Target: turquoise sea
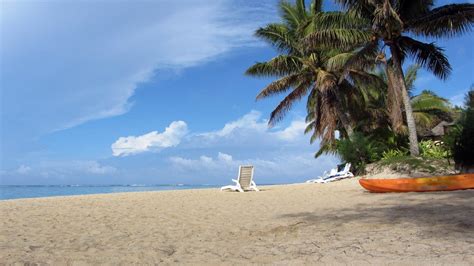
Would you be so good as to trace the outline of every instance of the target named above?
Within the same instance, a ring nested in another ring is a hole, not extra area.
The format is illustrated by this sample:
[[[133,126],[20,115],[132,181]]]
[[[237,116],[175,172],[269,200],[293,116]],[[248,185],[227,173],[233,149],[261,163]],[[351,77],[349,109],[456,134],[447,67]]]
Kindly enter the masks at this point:
[[[115,193],[124,192],[156,191],[173,190],[195,189],[204,188],[216,188],[221,186],[215,185],[188,185],[184,184],[170,185],[145,185],[134,184],[130,185],[0,185],[0,200],[27,198],[49,197],[56,196],[84,195],[91,194]]]

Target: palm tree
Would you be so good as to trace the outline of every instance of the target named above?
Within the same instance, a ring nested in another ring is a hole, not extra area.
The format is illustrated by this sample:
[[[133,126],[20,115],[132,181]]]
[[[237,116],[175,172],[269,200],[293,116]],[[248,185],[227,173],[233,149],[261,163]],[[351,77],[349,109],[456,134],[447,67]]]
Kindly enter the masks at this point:
[[[339,12],[326,13],[322,11],[322,1],[313,1],[310,10],[306,8],[304,0],[297,0],[295,5],[282,1],[279,6],[281,14],[282,22],[270,24],[255,31],[258,37],[268,42],[278,50],[281,54],[268,61],[256,63],[247,70],[246,74],[253,76],[265,76],[278,77],[278,79],[272,82],[258,94],[257,99],[261,99],[281,93],[290,92],[280,103],[271,114],[269,124],[272,125],[281,120],[295,102],[299,100],[309,93],[308,102],[308,131],[313,131],[313,139],[322,137],[322,144],[333,142],[335,138],[334,132],[339,129],[344,136],[350,136],[353,131],[353,124],[350,113],[349,102],[354,100],[353,95],[358,92],[350,81],[342,77],[342,65],[351,54],[345,53],[341,50],[328,47],[322,48],[307,48],[301,41],[306,35],[321,28],[338,28],[343,30],[346,25],[352,27],[359,22],[345,17],[346,14]],[[347,70],[346,76],[352,80],[371,80],[377,77],[354,67]],[[345,21],[345,24],[335,24],[331,21]]]
[[[410,98],[410,104],[412,108],[414,117],[417,127],[417,132],[424,132],[443,120],[454,121],[454,110],[451,104],[448,100],[437,95],[433,91],[427,90],[423,90],[420,94],[412,96],[419,66],[415,64],[408,67],[405,71],[405,82]],[[382,70],[376,73],[384,82],[383,86],[370,84],[358,84],[359,90],[365,92],[367,98],[364,102],[365,106],[359,109],[364,111],[356,118],[359,122],[355,129],[367,133],[377,128],[381,128],[390,123],[392,112],[391,108],[387,107],[391,104],[390,94],[391,90],[387,73]],[[406,134],[407,130],[403,123],[396,128],[392,123],[390,127],[393,132]],[[397,108],[401,118],[403,110]]]
[[[458,35],[470,30],[471,25],[474,21],[474,4],[451,4],[435,8],[432,0],[335,0],[348,9],[348,12],[370,23],[369,27],[365,28],[365,35],[361,32],[354,34],[345,34],[329,29],[319,33],[314,33],[309,35],[306,43],[310,45],[321,43],[331,44],[340,47],[348,47],[360,44],[352,58],[347,61],[346,67],[351,67],[358,64],[369,55],[379,54],[379,59],[386,62],[389,84],[389,88],[394,91],[388,93],[395,98],[391,108],[396,108],[400,98],[404,106],[407,126],[408,126],[411,155],[415,156],[419,154],[415,120],[404,78],[404,73],[402,67],[404,60],[409,56],[413,57],[418,64],[434,73],[439,78],[446,79],[450,73],[451,67],[441,48],[432,43],[424,43],[409,36],[436,37],[450,37]],[[386,46],[389,50],[391,55],[390,60],[385,60],[383,50]]]
[[[424,90],[418,95],[412,97],[410,101],[412,106],[414,118],[418,127],[417,131],[421,133],[422,132],[426,132],[432,128],[438,123],[444,120],[453,121],[453,110],[448,100],[438,96],[433,92],[428,90]]]

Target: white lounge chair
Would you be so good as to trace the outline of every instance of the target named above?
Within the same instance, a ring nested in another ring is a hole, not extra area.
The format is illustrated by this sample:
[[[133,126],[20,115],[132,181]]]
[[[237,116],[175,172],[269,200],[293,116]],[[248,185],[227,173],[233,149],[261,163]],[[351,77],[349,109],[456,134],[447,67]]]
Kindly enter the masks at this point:
[[[324,172],[323,175],[315,179],[311,179],[306,181],[306,183],[320,183],[322,179],[323,180],[326,179],[335,175],[338,173],[337,168],[333,168],[335,169],[331,169],[329,172],[327,171]]]
[[[249,165],[250,166],[240,166],[239,169],[238,179],[237,180],[233,179],[231,180],[237,184],[233,185],[230,185],[222,187],[221,186],[221,191],[225,190],[229,190],[243,192],[247,190],[250,190],[259,191],[254,181],[253,182],[254,167]]]
[[[337,169],[332,169],[328,175],[326,171],[323,176],[317,179],[308,180],[307,182],[310,183],[326,183],[351,177],[355,177],[354,176],[350,171],[351,164],[350,163],[346,163],[343,170],[339,172],[338,173]]]

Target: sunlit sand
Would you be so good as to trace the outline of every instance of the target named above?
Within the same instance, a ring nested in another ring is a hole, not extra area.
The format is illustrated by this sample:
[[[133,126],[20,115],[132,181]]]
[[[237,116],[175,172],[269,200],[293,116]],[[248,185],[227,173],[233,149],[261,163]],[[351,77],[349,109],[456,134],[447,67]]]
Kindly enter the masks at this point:
[[[296,264],[334,263],[347,264],[447,264],[474,265],[474,190],[433,193],[373,194],[364,191],[357,183],[356,178],[327,184],[304,184],[261,187],[263,191],[246,193],[222,192],[216,189],[158,192],[146,192],[15,200],[0,202],[1,224],[0,262],[4,263],[93,264],[147,264],[156,263],[245,264],[249,263]]]

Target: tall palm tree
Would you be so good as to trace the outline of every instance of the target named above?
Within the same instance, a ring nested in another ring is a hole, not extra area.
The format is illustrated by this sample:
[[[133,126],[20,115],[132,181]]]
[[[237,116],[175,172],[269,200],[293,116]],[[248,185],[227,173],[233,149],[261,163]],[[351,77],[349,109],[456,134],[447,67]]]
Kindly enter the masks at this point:
[[[323,144],[334,141],[335,137],[334,133],[338,128],[345,137],[353,133],[353,125],[348,102],[353,100],[357,91],[349,80],[375,79],[375,76],[365,72],[361,69],[354,67],[346,71],[348,79],[341,79],[343,63],[350,54],[343,53],[343,50],[326,47],[322,48],[318,47],[308,49],[301,41],[306,35],[321,28],[338,28],[345,31],[347,26],[352,27],[359,22],[350,18],[345,18],[345,14],[341,12],[332,12],[326,13],[322,11],[322,1],[313,1],[310,10],[306,8],[304,0],[297,0],[294,5],[287,2],[280,2],[280,10],[282,22],[270,24],[255,31],[258,37],[268,42],[278,50],[281,54],[268,61],[256,63],[247,70],[246,74],[253,76],[265,76],[278,77],[278,79],[272,82],[258,94],[257,99],[261,99],[281,93],[290,92],[280,103],[271,114],[269,124],[272,125],[281,120],[294,103],[309,93],[308,104],[307,103],[309,113],[308,120],[310,124],[308,131],[314,131],[313,138],[321,137]],[[332,21],[342,21],[347,23],[334,24]]]
[[[311,44],[320,43],[327,43],[341,47],[346,47],[359,43],[360,45],[355,56],[347,61],[347,67],[358,63],[368,55],[379,54],[379,58],[384,60],[385,56],[381,52],[387,46],[392,57],[386,61],[390,88],[394,90],[391,94],[394,98],[400,98],[404,106],[407,126],[409,131],[410,153],[416,157],[419,153],[415,120],[404,78],[404,73],[402,67],[404,60],[409,56],[413,57],[418,64],[434,73],[439,78],[446,79],[450,73],[451,67],[441,48],[432,43],[424,43],[411,37],[417,36],[428,37],[450,37],[458,35],[470,30],[471,26],[474,21],[474,4],[452,4],[434,8],[433,0],[335,0],[348,9],[348,12],[371,23],[365,30],[370,36],[361,33],[349,35],[327,30],[321,34],[316,33],[309,35],[307,43]],[[398,99],[396,100],[392,107],[396,107]]]

